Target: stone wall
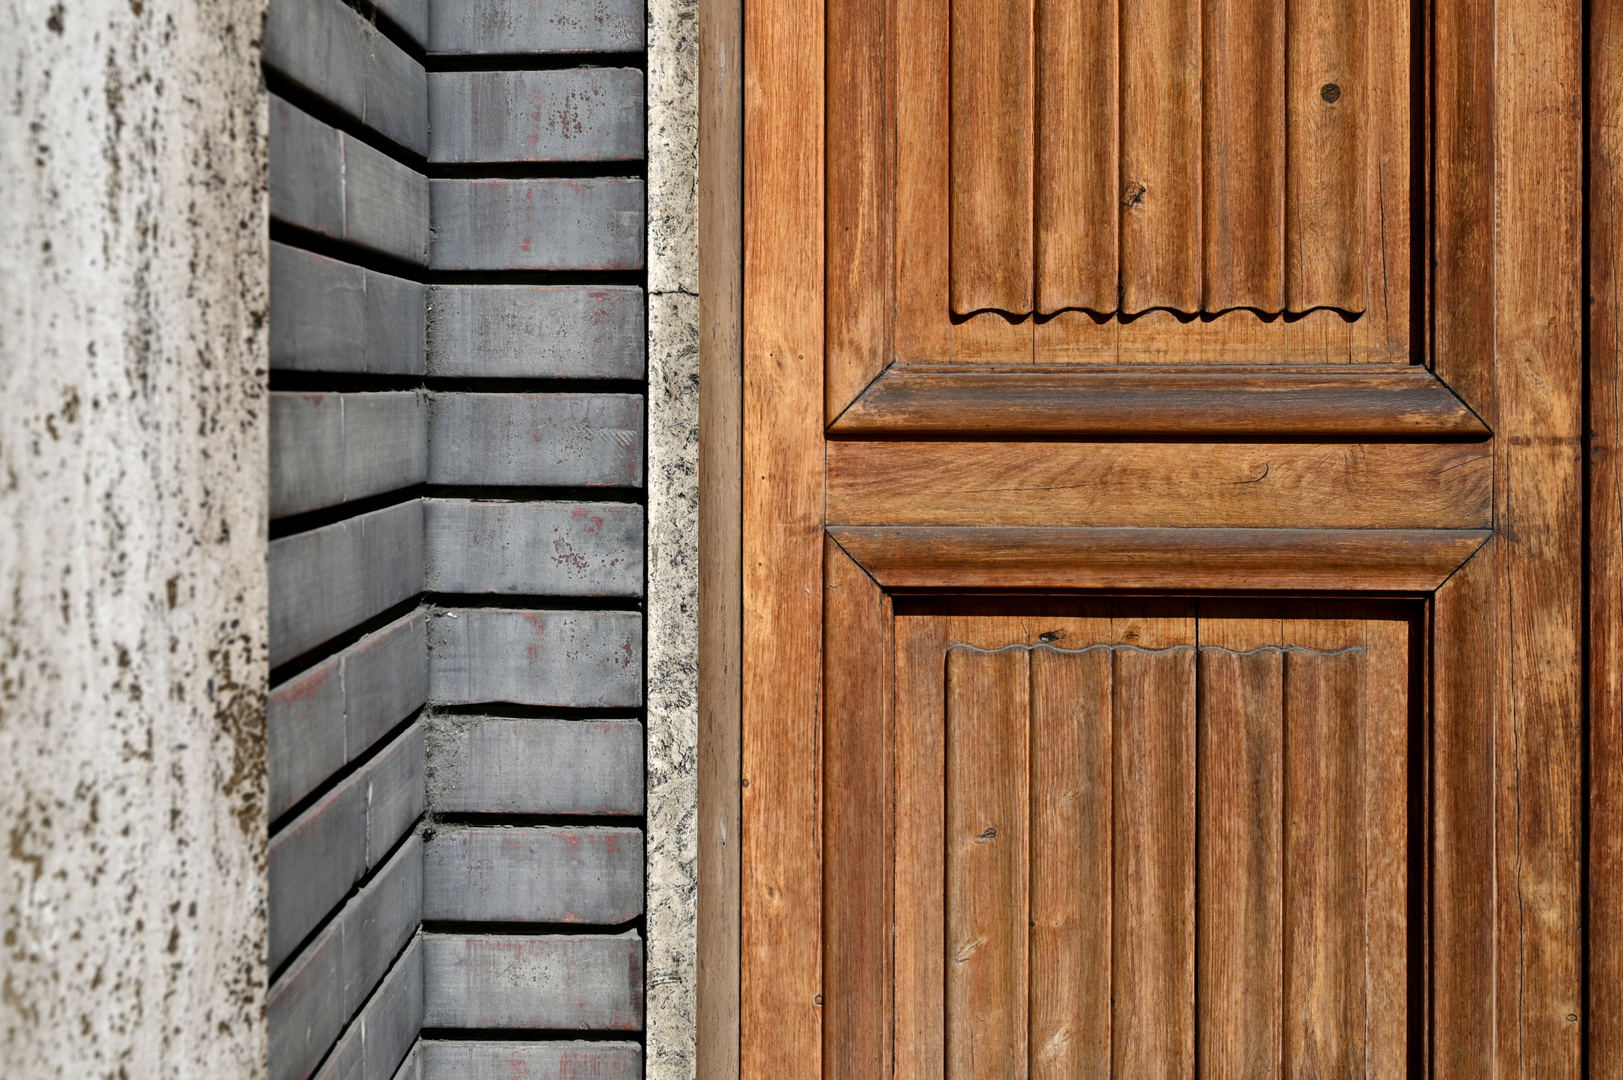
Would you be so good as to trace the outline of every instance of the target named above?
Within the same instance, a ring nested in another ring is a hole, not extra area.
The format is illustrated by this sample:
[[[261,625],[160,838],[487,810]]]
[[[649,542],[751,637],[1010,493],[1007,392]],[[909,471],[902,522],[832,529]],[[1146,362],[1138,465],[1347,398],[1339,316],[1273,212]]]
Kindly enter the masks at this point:
[[[266,831],[263,713],[267,684],[266,545],[266,121],[258,58],[265,0],[9,0],[0,7],[0,407],[0,818],[8,835],[0,889],[0,1074],[19,1077],[262,1077],[265,1071]]]

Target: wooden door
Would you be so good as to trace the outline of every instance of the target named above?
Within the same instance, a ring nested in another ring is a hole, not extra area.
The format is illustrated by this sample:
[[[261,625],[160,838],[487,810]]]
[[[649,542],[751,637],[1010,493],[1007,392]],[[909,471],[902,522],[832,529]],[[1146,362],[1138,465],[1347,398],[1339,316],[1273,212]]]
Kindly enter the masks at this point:
[[[1584,1062],[1583,899],[1582,21],[1577,0],[762,0],[746,12],[741,1067],[746,1079],[1580,1076]]]

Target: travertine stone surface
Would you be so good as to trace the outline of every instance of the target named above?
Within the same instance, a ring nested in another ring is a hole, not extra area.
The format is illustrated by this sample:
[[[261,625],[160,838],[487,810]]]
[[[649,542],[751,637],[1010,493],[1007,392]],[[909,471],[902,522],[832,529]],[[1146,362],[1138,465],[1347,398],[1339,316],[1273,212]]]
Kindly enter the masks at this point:
[[[266,688],[266,110],[258,64],[265,0],[43,0],[0,4],[0,406],[0,813],[9,837],[0,882],[4,993],[0,997],[0,1072],[9,1077],[263,1078],[266,1070],[266,855],[264,711]]]
[[[698,95],[697,0],[650,0],[647,61],[648,135],[647,155],[649,332],[648,371],[648,740],[647,781],[648,859],[646,1074],[649,1080],[691,1080],[696,1071],[697,785],[697,593],[698,297],[697,202]]]

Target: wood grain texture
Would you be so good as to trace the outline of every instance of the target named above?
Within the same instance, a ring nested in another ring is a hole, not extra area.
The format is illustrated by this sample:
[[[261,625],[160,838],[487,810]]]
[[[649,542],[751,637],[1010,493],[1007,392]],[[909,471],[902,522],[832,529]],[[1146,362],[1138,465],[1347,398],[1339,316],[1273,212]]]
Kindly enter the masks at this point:
[[[1589,552],[1589,803],[1588,890],[1589,973],[1586,1021],[1591,1076],[1611,1080],[1623,1077],[1623,11],[1614,5],[1595,5],[1589,14],[1588,145],[1590,200],[1588,204],[1589,362],[1588,548]]]
[[[1180,311],[1198,311],[1202,292],[1202,5],[1200,0],[1121,0],[1121,111],[1120,240],[1121,312],[1131,314],[1162,307]]]
[[[1282,1026],[1285,966],[1283,941],[1284,845],[1283,681],[1281,652],[1271,647],[1242,653],[1203,647],[1198,656],[1199,700],[1199,786],[1200,794],[1198,942],[1199,1057],[1203,1075],[1216,1080],[1234,1080],[1276,1074],[1282,1060]]]
[[[1293,648],[1285,653],[1284,672],[1284,1007],[1284,1075],[1358,1076],[1366,1073],[1364,797],[1360,737],[1362,729],[1363,651],[1345,650],[1328,654]]]
[[[1291,312],[1327,306],[1350,313],[1366,309],[1366,132],[1369,89],[1366,84],[1368,40],[1371,30],[1365,0],[1295,0],[1287,6],[1288,57],[1286,77],[1288,130],[1286,300]]]
[[[1495,672],[1500,681],[1495,737],[1496,781],[1497,960],[1496,1059],[1504,1076],[1576,1076],[1582,1067],[1583,618],[1582,586],[1583,472],[1583,205],[1583,10],[1574,0],[1527,0],[1494,8],[1496,101],[1494,338],[1496,399],[1496,522],[1506,542],[1499,547]]]
[[[1438,164],[1431,179],[1431,368],[1491,426],[1498,427],[1493,387],[1493,304],[1496,270],[1493,217],[1496,132],[1494,122],[1494,24],[1481,0],[1432,0],[1434,25],[1429,42],[1433,75],[1433,113],[1430,124],[1431,159]]]
[[[827,453],[829,522],[845,525],[960,525],[1344,528],[1485,528],[1490,526],[1492,464],[1489,450],[1474,444],[1221,444],[1037,442],[829,442]]]
[[[1486,530],[1112,529],[834,526],[830,534],[887,589],[1004,588],[1039,589],[1102,588],[1161,588],[1304,589],[1350,587],[1375,590],[1429,591],[1437,587],[1491,536]]]
[[[880,1073],[892,1058],[892,907],[893,846],[886,808],[892,805],[892,692],[891,617],[889,599],[858,565],[830,539],[825,541],[824,688],[825,697],[823,739],[824,784],[839,796],[826,801],[823,828],[824,888],[823,910],[824,1076],[841,1080],[862,1080]]]
[[[832,421],[888,363],[893,279],[893,123],[894,72],[887,60],[897,45],[892,37],[892,5],[884,0],[826,0],[824,7],[828,26],[826,130],[829,144],[825,182],[826,308],[825,380],[826,418]]]
[[[743,789],[740,1014],[740,1074],[748,1080],[813,1080],[822,1076],[821,985],[820,731],[822,563],[823,556],[821,451],[823,410],[825,19],[820,0],[768,0],[745,21],[743,321],[743,608],[742,741]]]
[[[1336,375],[1319,370],[1221,370],[1178,367],[1118,370],[994,370],[925,365],[893,365],[869,386],[829,428],[837,435],[921,434],[987,435],[1086,434],[1110,435],[1243,434],[1484,437],[1490,433],[1478,418],[1431,373],[1411,367],[1370,370],[1364,365]]]
[[[1498,541],[1491,540],[1436,592],[1434,601],[1433,702],[1431,799],[1433,803],[1428,871],[1432,897],[1447,898],[1432,907],[1430,933],[1432,973],[1430,1050],[1431,1066],[1439,1076],[1462,1079],[1492,1074],[1494,1045],[1494,997],[1484,990],[1495,985],[1494,881],[1494,781],[1493,732],[1485,720],[1496,713],[1496,680],[1484,659],[1493,657],[1497,599],[1493,585]]]
[[[1035,311],[1046,313],[1078,308],[1102,314],[1116,310],[1119,214],[1119,58],[1117,0],[1036,0],[1034,33],[1036,62],[1034,212]]]
[[[742,575],[742,278],[743,24],[742,0],[706,0],[698,5],[699,106],[698,233],[702,257],[699,266],[699,353],[698,542],[699,546],[697,852],[698,865],[695,1070],[697,1080],[739,1080],[741,759]]]
[[[967,1080],[995,1080],[1024,1073],[1027,1065],[1028,945],[1030,812],[1029,735],[1029,652],[1021,648],[990,652],[958,647],[947,652],[945,768],[946,1075]]]
[[[946,653],[951,621],[945,616],[946,600],[930,600],[937,613],[896,618],[896,722],[895,1018],[895,1080],[942,1080],[945,1063],[945,923],[941,901],[945,887],[945,819],[944,786]]]
[[[1189,1076],[1195,1062],[1195,758],[1195,649],[1179,647],[1152,652],[1134,648],[1114,650],[1112,985],[1113,1017],[1112,1076]]]
[[[1207,0],[1203,14],[1203,238],[1202,310],[1212,313],[1240,307],[1271,313],[1284,309],[1286,131],[1285,116],[1286,4],[1273,0]]]
[[[1029,1075],[1033,1080],[1065,1080],[1108,1075],[1111,1056],[1111,924],[1112,719],[1112,651],[1102,648],[1065,652],[1041,647],[1030,652],[1030,806]]]
[[[952,311],[962,315],[988,308],[1021,315],[1032,310],[1035,69],[1033,0],[991,3],[980,0],[951,0],[951,132],[950,275]]]

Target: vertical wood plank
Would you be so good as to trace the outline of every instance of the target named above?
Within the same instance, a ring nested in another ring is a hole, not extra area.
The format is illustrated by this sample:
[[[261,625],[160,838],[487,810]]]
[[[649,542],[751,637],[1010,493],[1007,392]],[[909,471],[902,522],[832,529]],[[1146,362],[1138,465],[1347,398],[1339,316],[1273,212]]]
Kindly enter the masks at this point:
[[[1367,37],[1370,29],[1364,0],[1288,0],[1287,105],[1289,156],[1287,171],[1287,307],[1295,313],[1322,306],[1359,313],[1366,309],[1366,116],[1368,92],[1366,85]]]
[[[962,646],[948,651],[946,666],[946,1072],[954,1080],[1000,1080],[1025,1073],[1027,1057],[1027,999],[1029,791],[1029,651],[1018,647],[990,653]]]
[[[1035,267],[1036,310],[1045,313],[1077,308],[1099,313],[1114,312],[1117,306],[1118,204],[1118,83],[1117,0],[1036,0],[1036,66]]]
[[[886,361],[889,314],[892,310],[891,213],[894,203],[891,162],[892,133],[891,86],[887,51],[894,48],[890,35],[891,5],[884,0],[826,0],[826,16],[829,28],[827,66],[827,153],[825,242],[827,246],[825,418],[831,422],[882,369]]]
[[[951,166],[950,211],[952,312],[964,314],[988,308],[1022,315],[1032,310],[1032,218],[1034,87],[1033,0],[951,0],[950,145]]]
[[[1492,1075],[1495,1003],[1493,863],[1493,734],[1490,722],[1495,706],[1494,652],[1496,539],[1491,539],[1435,593],[1432,746],[1432,830],[1429,869],[1431,877],[1431,1071],[1442,1080],[1469,1080]]]
[[[1359,1076],[1365,1073],[1364,796],[1360,766],[1364,651],[1360,649],[1328,653],[1291,648],[1284,655],[1285,780],[1285,954],[1284,1075],[1288,1077]]]
[[[1412,80],[1411,63],[1415,32],[1424,33],[1426,15],[1417,18],[1415,0],[1365,0],[1369,27],[1367,50],[1367,119],[1365,125],[1365,210],[1362,224],[1368,256],[1359,271],[1366,281],[1367,313],[1357,325],[1369,334],[1364,358],[1377,362],[1406,362],[1410,359],[1413,312],[1411,303],[1416,256],[1426,253],[1427,237],[1415,231],[1413,166],[1427,161],[1415,148],[1413,118],[1427,102]],[[1423,353],[1424,336],[1413,345],[1416,356]],[[1421,168],[1422,179],[1431,170]]]
[[[1071,1080],[1076,1077],[1106,1077],[1110,1070],[1111,867],[1111,649],[1096,647],[1070,653],[1041,647],[1031,651],[1031,796],[1030,1077],[1034,1080]]]
[[[1278,1074],[1282,1058],[1283,712],[1282,653],[1275,647],[1242,653],[1203,647],[1199,654],[1199,945],[1200,1059],[1203,1078],[1237,1080]]]
[[[948,5],[930,0],[895,0],[896,40],[910,43],[894,54],[898,85],[909,89],[896,95],[896,252],[895,256],[896,358],[924,362],[950,358],[950,235],[939,209],[949,204],[950,154],[942,136],[950,124],[950,14]]]
[[[938,615],[899,616],[896,620],[896,785],[895,1080],[943,1080],[945,1021],[945,927],[942,904],[945,893],[945,809],[944,805],[945,663],[949,621],[944,610]]]
[[[1203,311],[1212,312],[1245,307],[1272,314],[1283,309],[1285,248],[1285,3],[1281,0],[1206,0],[1204,19],[1204,240]]]
[[[1361,774],[1365,800],[1364,832],[1366,916],[1364,937],[1367,1014],[1366,1075],[1380,1078],[1405,1076],[1409,1067],[1410,1039],[1422,1037],[1418,1027],[1411,1032],[1410,1021],[1422,1022],[1423,1015],[1411,1017],[1409,1009],[1410,926],[1409,922],[1410,782],[1420,775],[1418,763],[1411,763],[1411,685],[1424,685],[1410,669],[1417,658],[1411,648],[1409,621],[1376,613],[1363,626],[1366,647]]]
[[[1181,647],[1155,652],[1119,647],[1113,654],[1113,853],[1112,1075],[1127,1077],[1189,1077],[1194,1068],[1195,896],[1195,650]]]
[[[1493,4],[1488,0],[1431,0],[1434,14],[1430,40],[1433,56],[1431,160],[1435,163],[1432,205],[1432,368],[1491,428],[1497,425],[1493,385],[1493,341],[1494,253],[1493,196],[1495,161]]]
[[[745,29],[744,282],[744,512],[743,779],[751,785],[743,789],[740,1071],[745,1080],[816,1080],[821,1077],[821,837],[820,717],[822,582],[823,249],[824,15],[822,0],[772,0],[751,10]]]
[[[1581,904],[1583,655],[1582,564],[1583,488],[1582,327],[1585,309],[1581,266],[1584,190],[1582,143],[1583,5],[1577,0],[1520,0],[1494,4],[1495,123],[1494,286],[1496,526],[1507,540],[1496,548],[1502,603],[1497,612],[1499,709],[1496,713],[1498,1004],[1496,1059],[1501,1077],[1577,1076],[1582,1067],[1582,923]]]
[[[1121,0],[1121,173],[1118,195],[1122,212],[1120,238],[1121,310],[1129,315],[1160,307],[1182,312],[1197,312],[1202,293],[1201,96],[1202,66],[1201,0]]]
[[[1589,516],[1590,706],[1589,761],[1589,999],[1586,1003],[1590,1075],[1607,1080],[1623,1078],[1623,6],[1599,3],[1590,7],[1589,52],[1589,269],[1590,287],[1589,375],[1590,393]]]
[[[882,1075],[891,1060],[892,822],[891,708],[893,703],[890,604],[875,582],[832,539],[825,539],[824,682],[824,784],[837,795],[824,803],[823,977],[824,1077],[828,1080],[863,1080]]]

